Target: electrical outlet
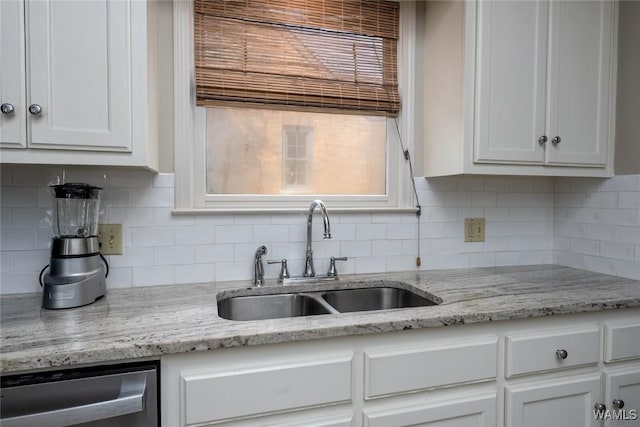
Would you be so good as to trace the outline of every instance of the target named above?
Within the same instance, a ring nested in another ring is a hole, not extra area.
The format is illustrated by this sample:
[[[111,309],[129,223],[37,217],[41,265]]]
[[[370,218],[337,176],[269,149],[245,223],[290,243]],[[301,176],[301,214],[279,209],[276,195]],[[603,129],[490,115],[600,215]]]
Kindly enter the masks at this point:
[[[485,242],[485,218],[465,218],[465,242]]]
[[[123,224],[98,224],[98,238],[100,245],[100,250],[103,255],[123,255]]]

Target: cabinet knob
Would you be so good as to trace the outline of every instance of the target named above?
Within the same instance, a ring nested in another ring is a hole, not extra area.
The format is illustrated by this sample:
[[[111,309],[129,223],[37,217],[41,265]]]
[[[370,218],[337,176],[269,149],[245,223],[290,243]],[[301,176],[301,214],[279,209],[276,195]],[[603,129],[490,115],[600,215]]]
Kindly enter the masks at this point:
[[[560,143],[561,142],[561,138],[560,136],[556,136],[551,140],[552,144],[556,145]]]
[[[31,114],[34,115],[40,115],[42,112],[42,108],[40,105],[36,104],[31,104],[28,109]]]
[[[625,404],[623,400],[619,399],[613,399],[612,402],[613,406],[618,409],[622,409],[623,408]]]
[[[602,412],[606,411],[606,405],[602,403],[596,403],[594,406],[594,410],[598,412]]]
[[[563,359],[563,360],[567,358],[568,356],[568,352],[564,349],[558,349],[560,350],[556,350],[556,355],[559,359]]]
[[[538,143],[541,145],[545,145],[548,140],[547,136],[546,135],[542,135],[542,136],[538,138]]]
[[[0,106],[0,110],[2,114],[7,115],[11,115],[14,111],[15,109],[13,105],[9,103],[4,103]]]

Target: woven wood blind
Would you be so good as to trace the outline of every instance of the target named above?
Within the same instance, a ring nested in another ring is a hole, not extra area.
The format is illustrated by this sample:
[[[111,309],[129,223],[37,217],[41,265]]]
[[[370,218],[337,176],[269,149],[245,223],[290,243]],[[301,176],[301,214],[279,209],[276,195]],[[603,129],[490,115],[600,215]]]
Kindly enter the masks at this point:
[[[274,108],[396,116],[400,108],[397,80],[397,45],[399,21],[399,7],[397,2],[378,0],[195,0],[195,60],[197,95],[197,104],[202,106],[233,105]]]

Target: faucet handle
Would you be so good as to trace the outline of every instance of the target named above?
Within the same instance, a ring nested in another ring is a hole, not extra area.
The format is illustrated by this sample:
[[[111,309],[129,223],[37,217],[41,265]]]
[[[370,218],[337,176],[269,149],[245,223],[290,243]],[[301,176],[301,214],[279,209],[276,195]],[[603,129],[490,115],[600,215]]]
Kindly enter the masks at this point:
[[[331,257],[330,260],[330,266],[328,271],[327,274],[328,277],[337,277],[337,271],[335,263],[337,261],[347,261],[349,257]]]
[[[290,276],[288,269],[287,263],[287,259],[283,258],[282,260],[268,260],[267,263],[270,264],[281,264],[281,268],[278,280],[282,282],[284,278],[289,278]]]

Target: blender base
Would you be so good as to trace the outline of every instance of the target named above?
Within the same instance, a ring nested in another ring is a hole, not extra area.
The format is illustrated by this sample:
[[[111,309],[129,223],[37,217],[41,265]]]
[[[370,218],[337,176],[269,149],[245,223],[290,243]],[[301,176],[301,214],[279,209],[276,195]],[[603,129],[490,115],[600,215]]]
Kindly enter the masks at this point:
[[[106,294],[105,268],[99,264],[100,260],[98,255],[67,259],[51,259],[51,270],[45,274],[43,287],[42,308],[53,309],[73,308],[90,304]],[[78,273],[78,271],[87,271],[86,273]]]

